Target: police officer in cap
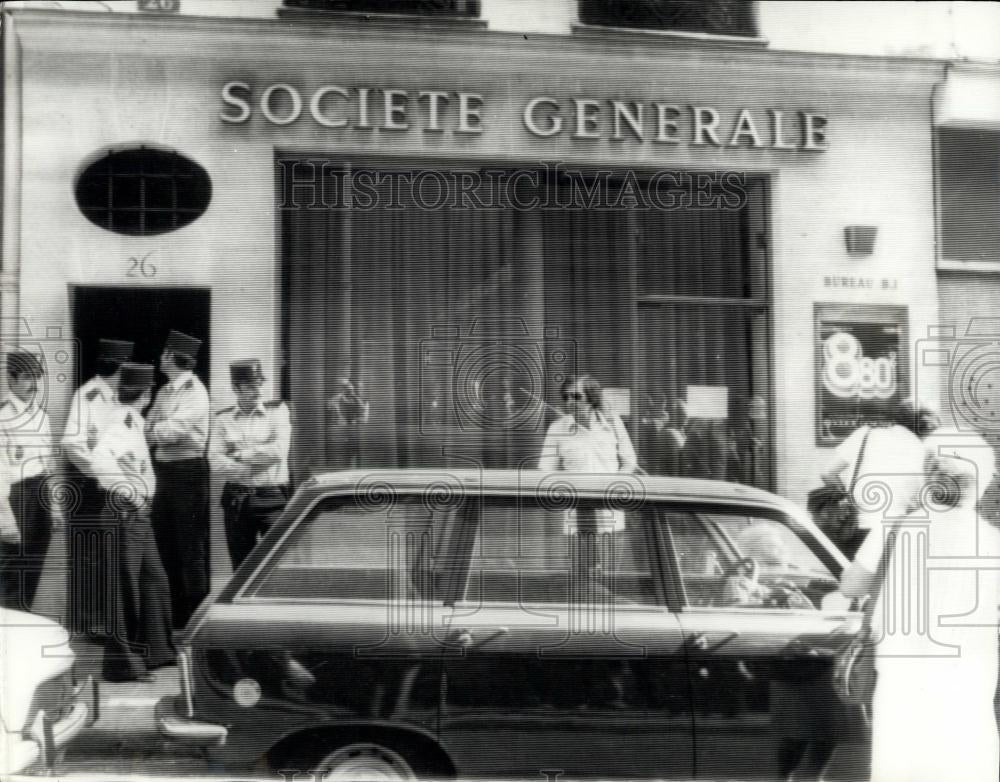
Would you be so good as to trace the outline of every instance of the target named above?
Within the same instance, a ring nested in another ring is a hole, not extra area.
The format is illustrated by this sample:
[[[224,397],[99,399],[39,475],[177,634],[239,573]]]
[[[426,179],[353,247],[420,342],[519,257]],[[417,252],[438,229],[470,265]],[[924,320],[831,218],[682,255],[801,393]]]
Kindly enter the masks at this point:
[[[144,432],[143,410],[148,406],[154,379],[154,367],[148,364],[124,363],[122,367],[117,402],[107,416],[102,434],[93,450],[92,462],[100,484],[109,499],[104,511],[105,521],[116,528],[116,555],[112,565],[117,576],[117,598],[114,602],[113,629],[106,640],[103,667],[104,679],[111,681],[150,681],[154,669],[171,664],[175,658],[172,636],[171,605],[169,585],[151,529],[150,512],[156,492],[156,480]]]
[[[80,386],[73,394],[61,444],[68,461],[67,477],[79,487],[79,502],[72,511],[69,545],[70,567],[70,620],[72,629],[97,635],[111,633],[110,597],[105,588],[113,543],[104,533],[101,519],[106,503],[106,494],[100,485],[93,461],[94,448],[105,430],[109,415],[115,410],[121,365],[133,358],[134,342],[121,340],[99,339],[95,375]]]
[[[280,400],[261,402],[261,388],[265,380],[259,359],[235,361],[229,367],[237,404],[216,414],[211,441],[211,468],[226,478],[221,500],[224,511],[227,543],[234,570],[243,562],[283,509],[288,499],[288,459],[291,437],[290,409]]]
[[[159,390],[146,422],[146,437],[152,451],[158,486],[153,505],[152,518],[153,528],[160,554],[170,582],[173,619],[176,628],[184,627],[191,615],[210,590],[210,565],[209,467],[205,454],[209,432],[209,396],[205,387],[193,372],[202,341],[171,329],[160,360],[160,369],[169,381]]]
[[[20,543],[0,543],[0,583],[2,587],[2,603],[5,607],[30,611],[33,603],[54,529],[62,528],[62,511],[57,507],[47,478],[55,473],[53,442],[48,414],[39,403],[39,382],[44,376],[43,366],[37,355],[24,351],[15,351],[7,355],[7,376],[10,395],[0,407],[0,442],[4,471],[9,482],[9,501],[20,535]]]

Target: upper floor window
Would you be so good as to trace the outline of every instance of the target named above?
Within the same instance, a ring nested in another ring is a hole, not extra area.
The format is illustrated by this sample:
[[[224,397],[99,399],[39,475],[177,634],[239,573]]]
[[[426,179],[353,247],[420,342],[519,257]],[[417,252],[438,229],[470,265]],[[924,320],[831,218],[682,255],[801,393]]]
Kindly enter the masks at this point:
[[[446,17],[464,17],[477,18],[480,14],[480,0],[283,0],[286,8],[316,11],[325,11]]]
[[[944,261],[1000,263],[1000,132],[974,129],[942,128],[938,132],[938,160],[940,196],[940,238],[941,256]]]
[[[579,18],[584,24],[629,28],[638,28],[669,31],[751,37],[758,35],[753,1],[747,0],[579,0]]]

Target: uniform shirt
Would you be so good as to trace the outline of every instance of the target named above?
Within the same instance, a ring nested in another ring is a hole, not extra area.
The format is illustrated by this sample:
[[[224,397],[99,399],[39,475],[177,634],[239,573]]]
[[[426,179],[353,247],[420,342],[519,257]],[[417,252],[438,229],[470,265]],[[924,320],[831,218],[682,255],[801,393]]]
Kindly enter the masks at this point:
[[[155,493],[156,483],[151,457],[145,436],[145,421],[141,414],[125,405],[117,404],[108,414],[104,430],[92,453],[91,460],[98,481],[103,489],[110,491],[116,488],[130,488],[130,496],[134,496],[136,506],[150,503]]]
[[[227,481],[252,486],[268,486],[288,484],[288,459],[291,437],[291,421],[288,407],[279,400],[258,405],[247,414],[238,405],[218,412],[215,417],[210,450],[210,461],[212,469],[224,475]],[[267,466],[255,465],[256,460],[276,460]]]
[[[92,461],[92,453],[106,426],[106,422],[116,406],[116,393],[104,378],[98,375],[85,383],[74,393],[61,444],[70,462],[88,477],[95,477]]]
[[[209,395],[203,384],[192,372],[186,371],[160,389],[148,416],[147,430],[150,446],[155,448],[155,461],[160,462],[169,462],[200,457],[204,457],[209,431]]]
[[[567,471],[589,473],[603,473],[632,472],[637,465],[637,458],[628,433],[619,417],[613,413],[607,416],[595,410],[591,412],[586,428],[579,426],[572,415],[566,415],[552,423],[547,431],[537,469],[547,471]]]
[[[53,440],[48,414],[32,400],[27,404],[12,394],[0,407],[0,441],[7,480],[12,484],[22,480],[54,472]]]

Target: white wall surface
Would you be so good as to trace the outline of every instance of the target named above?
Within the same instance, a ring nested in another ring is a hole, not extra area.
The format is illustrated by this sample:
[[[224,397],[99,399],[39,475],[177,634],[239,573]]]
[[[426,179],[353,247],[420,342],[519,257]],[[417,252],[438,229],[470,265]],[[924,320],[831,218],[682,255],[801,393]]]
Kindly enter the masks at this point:
[[[858,0],[849,3],[832,0],[764,0],[758,3],[761,35],[769,40],[772,48],[785,50],[1000,61],[1000,3],[963,0],[955,2],[918,2],[914,0]],[[577,0],[482,0],[482,17],[491,29],[532,33],[568,34],[577,20]],[[182,14],[239,18],[274,18],[281,0],[180,0]],[[98,12],[137,13],[137,0],[12,0],[6,7],[57,8]]]

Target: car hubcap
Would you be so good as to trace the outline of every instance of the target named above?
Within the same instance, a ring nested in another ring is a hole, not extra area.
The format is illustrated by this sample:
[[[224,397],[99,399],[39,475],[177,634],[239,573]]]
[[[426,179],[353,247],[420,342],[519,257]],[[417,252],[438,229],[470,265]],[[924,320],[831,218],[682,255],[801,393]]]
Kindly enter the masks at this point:
[[[331,782],[335,780],[356,780],[360,782],[374,782],[384,780],[415,780],[416,776],[403,758],[397,753],[380,745],[368,743],[356,743],[339,748],[322,760],[315,770],[316,776],[324,782]]]

